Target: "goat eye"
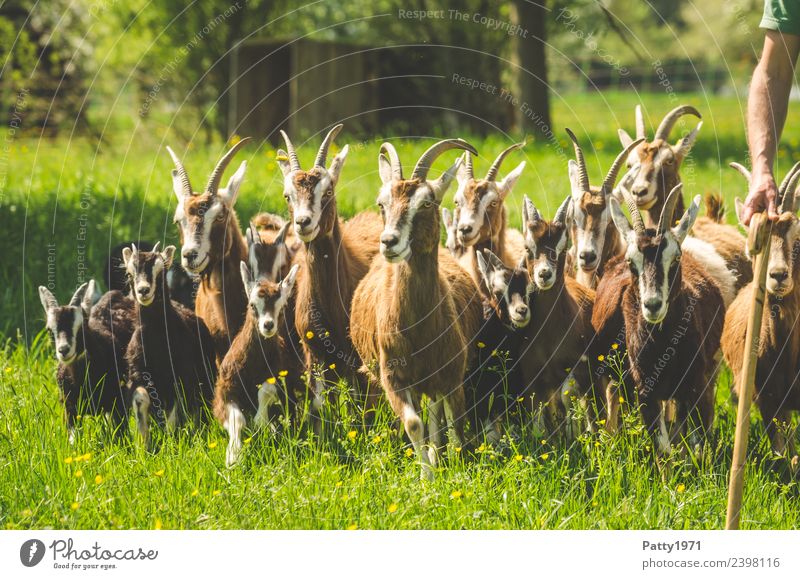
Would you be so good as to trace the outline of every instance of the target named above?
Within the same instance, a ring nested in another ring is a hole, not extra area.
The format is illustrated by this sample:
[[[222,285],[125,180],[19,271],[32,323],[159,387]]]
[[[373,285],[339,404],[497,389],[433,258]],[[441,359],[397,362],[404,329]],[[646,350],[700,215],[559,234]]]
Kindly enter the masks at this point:
[[[325,195],[329,197],[333,195],[333,190],[332,188],[328,188],[326,191]]]
[[[423,201],[423,207],[428,208],[432,207],[433,203],[429,201],[425,201],[424,203]]]
[[[490,205],[494,208],[498,206],[498,201],[492,201]]]

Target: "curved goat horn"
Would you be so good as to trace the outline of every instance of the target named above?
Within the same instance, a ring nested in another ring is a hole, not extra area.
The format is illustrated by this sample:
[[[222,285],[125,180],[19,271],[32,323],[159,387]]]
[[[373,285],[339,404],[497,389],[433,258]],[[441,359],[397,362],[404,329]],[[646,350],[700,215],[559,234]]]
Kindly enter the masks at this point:
[[[281,130],[280,129],[280,133],[284,140],[287,149],[287,153],[289,157],[290,167],[290,171],[297,171],[301,170],[298,158],[294,145],[285,131]]]
[[[644,137],[640,137],[628,145],[616,158],[608,172],[601,186],[601,193],[607,194],[612,192],[617,180],[618,174],[631,152],[640,144],[645,140]]]
[[[779,199],[779,212],[791,211],[794,204],[794,200],[797,183],[800,178],[800,162],[797,162],[790,170],[784,178],[779,187],[778,191]],[[787,205],[787,200],[790,203]]]
[[[645,125],[641,105],[636,105],[635,110],[636,139],[646,138]]]
[[[403,172],[400,160],[396,150],[392,144],[388,142],[384,142],[380,148],[380,153],[387,155],[392,169],[393,179],[396,180],[403,180]]]
[[[572,131],[566,127],[566,131],[573,143],[576,159],[578,166],[578,173],[580,185],[584,192],[589,191],[590,188],[588,176],[585,159],[576,137]]]
[[[333,127],[327,134],[320,147],[315,160],[314,166],[325,168],[328,150],[333,141],[344,126],[340,123]]]
[[[240,140],[229,149],[229,150],[218,162],[210,176],[205,191],[214,195],[217,193],[222,175],[230,162],[240,148],[247,144],[252,139],[249,137],[245,137]]]
[[[681,105],[668,113],[663,119],[657,129],[653,140],[661,139],[666,141],[674,125],[680,117],[687,114],[691,114],[702,120],[702,117],[698,110],[694,107],[690,105]]]
[[[158,248],[160,244],[160,241],[157,241],[153,247],[151,251],[151,253],[156,253],[158,252]]]
[[[750,171],[740,164],[736,162],[732,162],[728,165],[732,168],[736,170],[745,178],[749,185],[751,181],[751,175]]]
[[[669,229],[674,219],[674,212],[678,199],[682,194],[682,184],[680,183],[675,186],[669,194],[662,209],[657,229],[657,234],[662,234]]]
[[[467,175],[468,179],[474,179],[474,170],[472,157],[471,153],[468,151],[464,153],[465,159],[465,168]]]
[[[485,178],[487,181],[491,181],[495,180],[499,171],[501,165],[507,155],[513,151],[521,148],[525,146],[526,142],[519,142],[508,147],[499,154],[489,169]]]
[[[435,159],[443,153],[448,150],[456,148],[466,150],[473,154],[477,155],[477,151],[472,145],[461,139],[448,139],[437,142],[424,152],[417,162],[412,173],[411,179],[416,179],[422,181],[426,180],[428,172]]]
[[[183,193],[186,196],[191,196],[193,193],[188,174],[185,168],[180,160],[171,148],[168,145],[166,148],[172,159],[181,182]]]
[[[630,214],[631,219],[634,232],[638,235],[644,234],[646,231],[645,225],[635,200],[631,192],[622,184],[620,184],[619,189],[622,194],[623,199]]]

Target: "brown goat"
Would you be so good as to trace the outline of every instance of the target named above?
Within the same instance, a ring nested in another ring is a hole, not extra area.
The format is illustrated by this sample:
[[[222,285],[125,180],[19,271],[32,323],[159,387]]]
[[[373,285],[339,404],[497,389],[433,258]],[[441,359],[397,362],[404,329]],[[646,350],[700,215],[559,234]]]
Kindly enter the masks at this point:
[[[679,118],[687,114],[702,118],[697,109],[689,105],[682,105],[669,112],[656,130],[653,141],[644,142],[629,156],[628,165],[633,169],[626,185],[635,198],[638,208],[642,210],[646,227],[653,227],[659,218],[668,195],[681,182],[679,171],[682,163],[691,149],[702,126],[702,120],[689,134],[673,146],[668,142],[669,134]],[[693,236],[712,245],[723,259],[736,278],[736,292],[752,280],[752,266],[744,251],[745,239],[735,227],[720,222],[712,216],[697,217],[693,229]],[[636,105],[636,120],[637,140],[645,137],[645,130],[641,107]],[[684,199],[678,199],[672,219],[675,220],[684,213]],[[625,147],[633,141],[623,129],[619,129],[620,140]]]
[[[513,151],[523,147],[525,143],[517,143],[507,148],[499,154],[483,179],[475,179],[472,156],[468,151],[464,155],[465,161],[459,168],[457,176],[458,189],[455,195],[455,209],[453,226],[458,243],[465,251],[459,262],[470,274],[477,285],[484,291],[477,260],[477,254],[487,248],[510,267],[516,266],[524,256],[524,239],[521,233],[515,229],[507,228],[507,214],[504,202],[521,175],[525,165],[524,160],[502,180],[497,180],[499,169],[506,156]]]
[[[419,159],[410,179],[404,179],[399,158],[392,144],[384,143],[379,154],[379,168],[382,184],[378,198],[385,226],[380,238],[380,256],[376,258],[369,272],[359,285],[354,296],[351,335],[361,358],[369,364],[377,363],[380,383],[395,414],[402,422],[421,464],[423,478],[433,477],[431,466],[436,464],[440,437],[441,407],[451,428],[451,442],[459,446],[463,438],[463,423],[466,410],[463,381],[473,351],[473,340],[481,326],[482,310],[479,291],[469,275],[440,245],[439,205],[460,164],[460,160],[436,180],[427,180],[428,169],[440,154],[452,148],[475,150],[462,140],[444,140],[430,147]],[[427,438],[419,412],[423,394],[430,400]]]
[[[379,216],[371,212],[362,212],[343,224],[337,215],[335,188],[349,150],[347,144],[334,158],[326,169],[326,161],[329,147],[343,125],[337,125],[328,133],[319,149],[313,168],[307,171],[301,168],[294,146],[288,136],[282,132],[288,152],[278,151],[279,163],[284,176],[284,190],[296,236],[303,241],[305,250],[298,260],[300,264],[296,286],[295,324],[304,348],[306,364],[315,394],[315,408],[319,409],[324,399],[327,385],[343,375],[357,388],[356,395],[363,397],[367,408],[372,408],[377,394],[369,391],[363,374],[359,370],[363,364],[350,339],[350,312],[353,293],[377,253],[381,224]]]
[[[669,196],[656,229],[646,229],[634,199],[626,194],[626,199],[633,222],[632,228],[616,200],[609,201],[615,225],[628,243],[626,254],[627,267],[621,265],[608,273],[598,286],[593,323],[598,336],[607,336],[607,328],[623,318],[630,379],[638,397],[639,408],[646,428],[653,436],[659,453],[668,453],[677,436],[683,434],[690,422],[695,426],[690,435],[695,441],[697,433],[709,431],[713,421],[716,362],[715,357],[720,344],[725,308],[718,286],[693,257],[681,252],[681,246],[699,210],[699,195],[693,202],[676,227],[670,228],[674,207],[681,194],[679,185]],[[670,435],[666,426],[665,408],[671,403],[677,406],[677,426]]]
[[[587,358],[588,351],[593,339],[591,320],[594,292],[580,284],[573,278],[566,275],[565,266],[569,236],[569,223],[572,198],[568,197],[564,200],[551,221],[544,220],[531,200],[526,195],[523,207],[523,219],[527,252],[526,267],[532,283],[529,298],[532,318],[536,323],[528,325],[520,345],[519,360],[522,382],[531,400],[533,410],[538,412],[540,404],[543,408],[544,426],[548,433],[555,433],[573,395],[585,404],[593,391]],[[568,427],[568,434],[572,434],[572,429]],[[592,411],[589,403],[587,410]]]
[[[800,199],[795,189],[800,173],[799,164],[793,167],[779,188],[778,200],[780,217],[770,230],[771,243],[768,261],[766,310],[761,326],[755,382],[755,399],[774,453],[781,454],[788,450],[791,456],[795,453],[793,439],[786,440],[783,429],[790,423],[792,411],[800,411],[800,382],[798,378],[800,359],[800,334],[797,330],[800,313],[800,269],[797,265],[800,248],[800,221],[796,215],[800,205]],[[756,289],[754,280],[740,292],[727,312],[722,339],[723,354],[734,375],[733,389],[738,396],[741,386],[744,345],[752,295]],[[750,181],[750,173],[739,164],[731,164],[736,168]],[[737,198],[737,215],[741,217],[741,206]]]
[[[231,148],[216,165],[202,194],[194,192],[185,168],[173,151],[167,147],[176,168],[172,171],[173,189],[178,201],[174,219],[179,229],[182,247],[181,251],[182,265],[189,272],[200,276],[195,305],[195,313],[206,323],[214,341],[217,363],[221,362],[233,339],[243,324],[246,306],[246,301],[239,271],[239,263],[247,258],[247,248],[234,207],[246,170],[246,160],[242,163],[236,172],[232,175],[224,189],[219,188],[220,181],[225,170],[235,154],[250,139],[242,139]]]
[[[270,407],[277,404],[290,404],[294,398],[294,391],[302,387],[302,367],[292,362],[295,358],[287,348],[285,327],[292,322],[285,319],[284,309],[292,294],[299,265],[294,265],[284,279],[274,282],[264,278],[254,281],[249,268],[241,262],[241,275],[247,292],[249,306],[243,328],[235,338],[221,365],[216,385],[213,408],[215,417],[230,435],[226,455],[226,465],[230,467],[237,462],[241,446],[241,433],[246,424],[246,414],[253,417],[256,426],[266,426],[270,421]]]
[[[569,161],[568,168],[571,187],[572,203],[570,234],[572,241],[571,260],[576,266],[575,277],[584,287],[594,288],[599,278],[603,275],[606,262],[612,257],[625,251],[625,242],[619,236],[616,228],[612,226],[607,201],[613,191],[620,171],[632,150],[641,143],[643,139],[630,142],[614,161],[600,187],[590,185],[585,159],[576,137],[572,131],[567,129],[568,134],[573,143],[576,159]]]

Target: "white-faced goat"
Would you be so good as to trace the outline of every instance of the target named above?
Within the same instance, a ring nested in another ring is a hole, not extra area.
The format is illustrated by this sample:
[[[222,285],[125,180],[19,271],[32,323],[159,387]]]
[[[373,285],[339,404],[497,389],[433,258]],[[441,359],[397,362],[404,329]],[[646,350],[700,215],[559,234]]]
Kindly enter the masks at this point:
[[[605,265],[610,258],[625,251],[625,241],[620,238],[616,229],[612,226],[607,201],[612,194],[620,171],[632,150],[645,140],[641,138],[630,142],[617,157],[599,187],[590,185],[584,154],[573,132],[567,128],[568,134],[573,143],[576,159],[568,161],[568,170],[571,187],[572,203],[570,234],[572,241],[571,260],[576,267],[575,274],[577,281],[586,287],[594,288],[604,272]]]
[[[800,221],[797,216],[800,205],[796,187],[800,174],[800,164],[793,167],[779,187],[778,201],[780,218],[771,226],[766,291],[766,301],[758,349],[758,359],[755,378],[755,401],[760,411],[774,453],[782,454],[788,450],[790,456],[796,454],[792,437],[786,436],[793,411],[800,411],[800,381],[797,376],[800,365],[800,333],[797,328],[800,317],[800,268],[797,263],[800,250]],[[741,291],[727,311],[722,338],[722,349],[727,363],[734,374],[733,389],[738,395],[743,378],[742,370],[746,331],[755,284],[755,279]],[[731,164],[744,175],[750,186],[750,172],[740,165]],[[741,219],[742,208],[737,198],[737,214]]]
[[[294,265],[284,279],[274,282],[264,278],[255,280],[246,264],[241,262],[241,274],[247,293],[249,306],[243,327],[234,340],[219,369],[214,402],[214,415],[228,433],[229,439],[226,456],[226,466],[232,466],[238,459],[242,444],[241,435],[249,415],[257,427],[267,426],[270,422],[270,410],[272,406],[283,405],[286,414],[292,410],[294,398],[294,390],[302,387],[301,370],[286,357],[293,354],[287,350],[282,330],[286,324],[284,309],[291,297],[299,265]]]
[[[669,112],[660,123],[652,141],[642,143],[630,153],[627,164],[632,170],[622,182],[633,195],[638,208],[642,211],[646,226],[654,227],[660,217],[668,195],[681,181],[679,169],[692,147],[702,126],[702,121],[686,136],[673,145],[668,142],[670,132],[681,117],[688,114],[701,118],[697,109],[689,105],[682,105]],[[735,277],[737,291],[752,279],[752,266],[744,251],[745,239],[734,226],[722,223],[721,210],[714,215],[700,216],[695,220],[692,236],[711,245],[723,259]],[[637,142],[645,137],[645,127],[641,106],[636,106],[636,128]],[[674,221],[685,212],[683,199],[678,199],[672,217]],[[631,138],[624,130],[619,129],[620,140],[627,148],[632,142]]]
[[[113,339],[102,326],[101,319],[92,319],[92,297],[95,292],[95,281],[91,280],[78,288],[67,306],[59,306],[54,295],[44,286],[39,287],[40,299],[46,315],[46,326],[54,345],[58,362],[57,377],[70,443],[75,438],[76,417],[80,414],[104,414],[110,418],[116,433],[121,434],[127,406],[127,394],[123,385],[125,373],[124,350],[131,336],[126,324],[120,324]],[[106,307],[106,302],[100,306]]]
[[[221,360],[244,322],[246,300],[239,271],[239,263],[247,258],[247,248],[234,207],[246,170],[246,161],[242,162],[223,190],[219,187],[223,173],[236,153],[250,138],[245,138],[236,143],[219,161],[211,174],[203,193],[197,193],[193,190],[187,171],[172,149],[167,148],[175,166],[172,175],[173,189],[178,201],[173,220],[178,226],[182,243],[181,256],[182,265],[191,274],[200,276],[195,305],[195,312],[205,323],[213,338],[218,364]]]
[[[707,432],[713,423],[716,362],[725,313],[725,306],[718,286],[695,259],[680,249],[698,213],[700,197],[696,197],[677,225],[671,228],[674,207],[681,195],[681,187],[677,185],[668,197],[656,229],[647,229],[634,199],[625,195],[633,224],[632,228],[615,198],[610,200],[611,214],[617,228],[628,244],[624,259],[601,279],[597,289],[593,321],[595,329],[602,328],[615,318],[623,318],[630,378],[637,394],[644,425],[653,437],[658,453],[669,453],[672,444],[692,423],[691,442],[699,444],[698,434]],[[665,408],[671,400],[677,407],[677,427],[669,433],[666,425]]]
[[[302,248],[291,233],[292,229],[291,224],[275,216],[270,216],[272,226],[268,227],[263,226],[266,214],[259,214],[251,223],[246,232],[246,238],[248,246],[248,265],[255,279],[264,277],[272,281],[278,281],[286,276],[294,261],[297,252]]]
[[[154,411],[155,418],[172,429],[178,424],[179,419],[187,416],[196,419],[213,396],[214,377],[216,366],[214,344],[209,331],[202,319],[180,304],[171,300],[166,282],[166,273],[172,261],[175,247],[170,245],[161,252],[140,252],[133,246],[123,251],[123,257],[136,302],[136,328],[127,349],[128,380],[139,432],[145,444],[149,441],[149,414]]]
[[[483,179],[476,179],[474,175],[472,155],[467,151],[457,174],[458,188],[455,197],[456,208],[452,227],[456,230],[456,238],[459,245],[465,249],[464,255],[459,259],[460,263],[470,274],[477,285],[483,289],[477,259],[477,254],[485,249],[489,249],[511,268],[524,256],[525,249],[523,235],[518,230],[507,228],[507,217],[504,202],[521,175],[525,165],[524,160],[502,180],[497,180],[501,164],[508,154],[524,146],[524,143],[517,143],[507,148],[499,154]]]
[[[350,336],[350,313],[352,297],[359,282],[367,272],[378,247],[381,224],[378,214],[365,211],[343,223],[337,214],[335,189],[349,150],[347,145],[331,160],[330,167],[326,167],[328,149],[343,125],[336,125],[326,136],[320,147],[312,168],[306,171],[301,168],[295,148],[287,134],[282,133],[288,152],[278,151],[279,163],[284,176],[284,192],[296,236],[302,240],[305,250],[298,258],[300,269],[297,276],[295,318],[296,331],[303,341],[306,365],[316,397],[314,403],[316,410],[322,405],[328,385],[345,376],[357,389],[354,395],[363,399],[366,407],[371,410],[377,401],[378,392],[368,390],[365,378],[359,370],[363,364],[353,346]]]
[[[437,179],[427,180],[429,169],[439,155],[454,148],[476,151],[463,140],[446,140],[434,144],[420,157],[409,179],[405,179],[397,152],[391,144],[384,143],[379,154],[379,171],[382,183],[377,200],[385,223],[380,238],[380,255],[358,287],[353,298],[351,335],[362,360],[377,367],[380,383],[395,414],[402,422],[420,463],[422,478],[432,478],[441,436],[441,407],[451,428],[451,441],[458,447],[462,442],[465,411],[464,375],[475,346],[473,341],[481,325],[482,311],[479,291],[469,275],[439,243],[440,236],[439,207],[444,193],[455,176],[460,160]],[[424,395],[430,400],[427,433],[419,411]]]

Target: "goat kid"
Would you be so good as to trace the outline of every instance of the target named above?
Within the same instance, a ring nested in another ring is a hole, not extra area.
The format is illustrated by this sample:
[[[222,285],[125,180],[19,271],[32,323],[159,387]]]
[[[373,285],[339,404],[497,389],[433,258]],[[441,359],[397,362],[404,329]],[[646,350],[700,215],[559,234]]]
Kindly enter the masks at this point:
[[[212,400],[215,369],[215,353],[213,339],[203,320],[188,309],[170,299],[166,273],[173,259],[175,246],[167,246],[163,252],[157,252],[157,243],[154,252],[140,252],[135,245],[123,250],[123,258],[136,301],[135,307],[137,324],[126,353],[129,383],[139,433],[145,445],[149,442],[149,417],[152,407],[159,423],[165,419],[169,429],[174,429],[182,416],[198,418],[205,405]]]
[[[228,433],[229,439],[226,455],[226,464],[229,468],[237,462],[242,447],[241,434],[247,422],[246,414],[252,417],[257,428],[270,425],[270,407],[285,404],[287,414],[292,410],[295,389],[302,384],[300,372],[287,370],[286,347],[281,330],[286,325],[284,309],[292,294],[299,265],[293,265],[284,279],[274,282],[266,278],[255,280],[246,264],[241,262],[241,274],[248,296],[248,310],[243,328],[235,338],[219,370],[213,407],[215,417]]]
[[[451,429],[450,441],[459,447],[463,440],[463,425],[466,409],[463,383],[467,367],[474,351],[473,340],[480,328],[482,315],[479,293],[471,277],[439,244],[440,233],[439,208],[443,195],[455,176],[460,159],[436,180],[428,180],[427,175],[435,159],[445,151],[455,148],[476,151],[463,140],[445,140],[434,144],[420,157],[409,179],[405,179],[397,152],[391,144],[383,143],[379,156],[379,170],[382,184],[378,198],[384,224],[380,240],[380,255],[359,285],[353,299],[351,335],[362,360],[377,364],[377,377],[396,416],[401,420],[421,465],[421,477],[429,480],[438,461],[437,452],[441,445],[442,406]],[[430,400],[427,433],[420,412],[423,396]]]

